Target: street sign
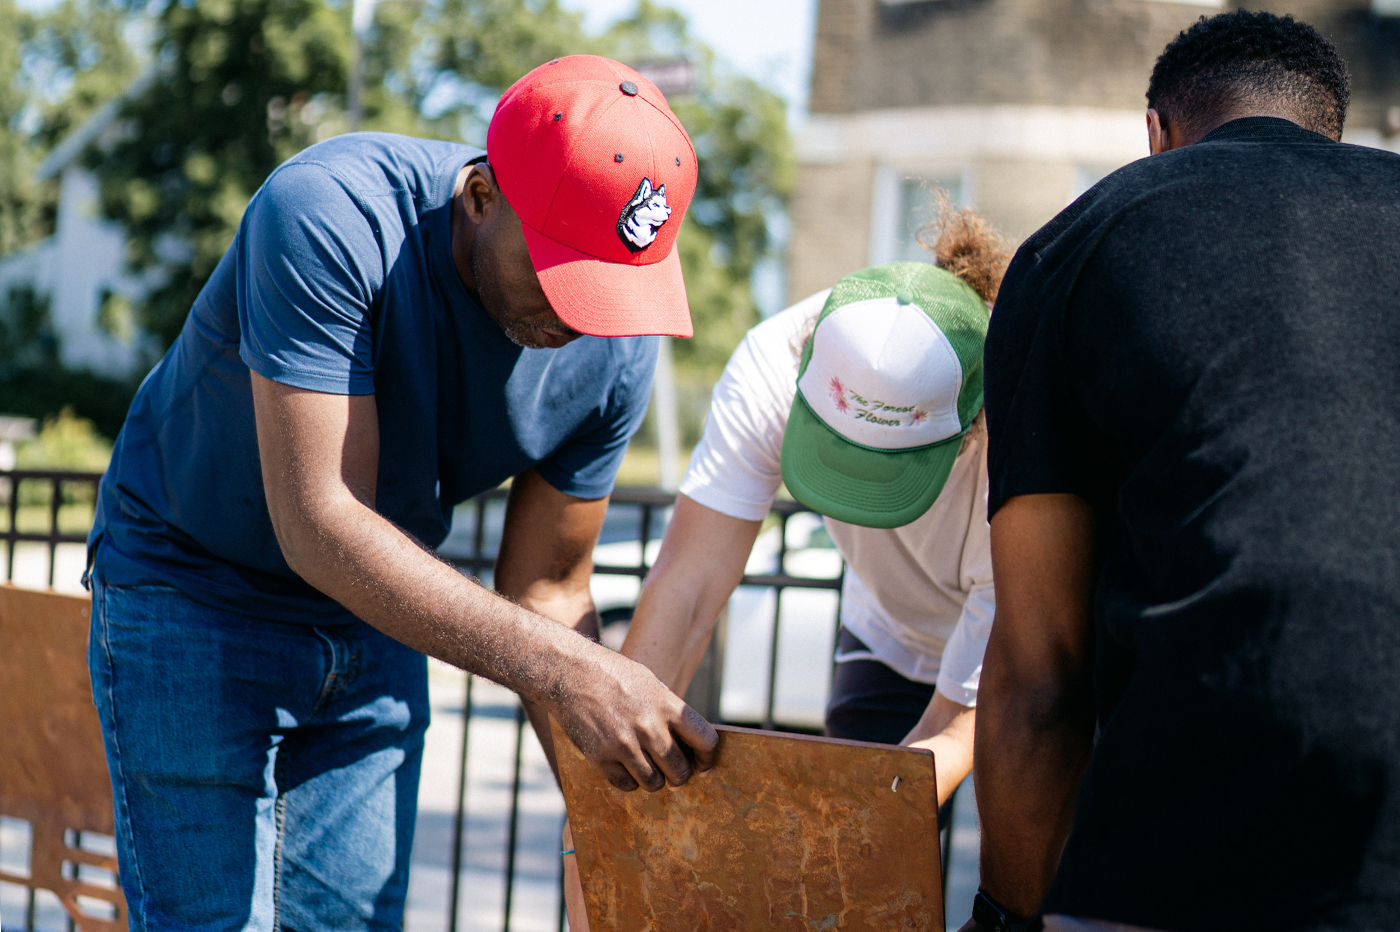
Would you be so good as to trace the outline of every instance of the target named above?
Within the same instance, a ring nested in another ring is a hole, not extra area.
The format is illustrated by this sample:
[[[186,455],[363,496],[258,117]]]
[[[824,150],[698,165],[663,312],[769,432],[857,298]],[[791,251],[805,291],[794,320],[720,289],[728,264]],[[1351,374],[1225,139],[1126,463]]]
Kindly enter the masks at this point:
[[[692,63],[685,59],[675,59],[644,62],[634,66],[637,71],[658,87],[664,95],[688,94],[694,91],[695,73]]]

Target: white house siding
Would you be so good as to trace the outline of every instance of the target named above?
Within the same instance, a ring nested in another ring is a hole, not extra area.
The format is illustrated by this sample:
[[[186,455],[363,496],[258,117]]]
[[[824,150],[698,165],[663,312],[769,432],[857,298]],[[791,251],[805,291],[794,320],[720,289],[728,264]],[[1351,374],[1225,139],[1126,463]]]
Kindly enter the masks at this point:
[[[0,298],[16,286],[30,284],[39,295],[48,297],[51,323],[59,339],[60,360],[66,368],[85,369],[107,376],[122,377],[130,375],[149,355],[148,338],[138,331],[121,340],[106,332],[98,321],[104,292],[111,291],[135,300],[142,292],[142,282],[124,273],[124,236],[120,225],[101,219],[96,177],[74,164],[63,169],[60,178],[60,195],[55,235],[0,259]]]

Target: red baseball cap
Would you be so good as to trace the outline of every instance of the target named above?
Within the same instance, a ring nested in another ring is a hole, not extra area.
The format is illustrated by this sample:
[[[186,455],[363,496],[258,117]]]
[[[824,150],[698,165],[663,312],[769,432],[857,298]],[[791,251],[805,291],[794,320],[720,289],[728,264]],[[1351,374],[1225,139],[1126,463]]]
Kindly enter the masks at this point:
[[[487,133],[487,156],[501,191],[521,219],[532,263],[545,293],[560,320],[581,333],[598,336],[663,335],[691,337],[693,332],[676,243],[677,235],[697,182],[697,160],[690,140],[659,90],[633,69],[604,57],[576,54],[537,67],[510,87],[497,105]]]

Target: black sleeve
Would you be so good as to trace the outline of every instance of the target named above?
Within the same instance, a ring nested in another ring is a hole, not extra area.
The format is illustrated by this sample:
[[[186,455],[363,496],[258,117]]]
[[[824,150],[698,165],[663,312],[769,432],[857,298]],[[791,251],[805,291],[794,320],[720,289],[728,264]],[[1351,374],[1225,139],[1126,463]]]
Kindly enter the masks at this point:
[[[989,435],[989,518],[1011,497],[1028,494],[1074,493],[1097,505],[1101,497],[1101,470],[1092,462],[1091,452],[1097,445],[1082,406],[1065,343],[1066,321],[1073,276],[1050,259],[1057,251],[1053,245],[1045,250],[1035,237],[1019,250],[1003,281],[990,323],[985,352],[985,402]]]

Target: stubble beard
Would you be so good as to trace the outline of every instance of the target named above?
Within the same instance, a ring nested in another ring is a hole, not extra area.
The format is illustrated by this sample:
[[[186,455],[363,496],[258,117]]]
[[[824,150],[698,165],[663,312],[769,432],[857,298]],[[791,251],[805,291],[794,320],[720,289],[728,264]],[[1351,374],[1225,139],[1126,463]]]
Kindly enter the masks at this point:
[[[549,348],[541,338],[542,331],[562,336],[568,335],[567,329],[557,329],[548,323],[536,324],[527,319],[509,318],[496,310],[506,305],[497,286],[498,278],[481,260],[477,249],[472,249],[470,259],[481,305],[489,317],[498,324],[504,334],[512,343],[523,348],[538,349]],[[552,323],[564,326],[556,319]]]
[[[497,321],[506,337],[518,346],[523,348],[540,349],[545,348],[545,344],[538,337],[538,329],[524,324],[518,321],[501,321]]]

